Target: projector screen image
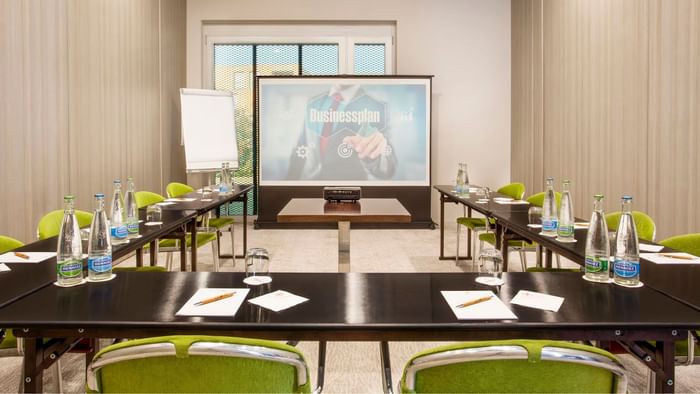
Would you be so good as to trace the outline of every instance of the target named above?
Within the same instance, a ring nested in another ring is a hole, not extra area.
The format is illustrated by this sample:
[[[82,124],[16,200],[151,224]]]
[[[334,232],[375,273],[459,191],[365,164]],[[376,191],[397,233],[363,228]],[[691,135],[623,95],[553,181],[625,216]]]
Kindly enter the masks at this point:
[[[259,78],[258,92],[259,107],[260,186],[331,186],[335,185],[376,186],[430,186],[430,78],[305,78],[301,77],[279,78]]]

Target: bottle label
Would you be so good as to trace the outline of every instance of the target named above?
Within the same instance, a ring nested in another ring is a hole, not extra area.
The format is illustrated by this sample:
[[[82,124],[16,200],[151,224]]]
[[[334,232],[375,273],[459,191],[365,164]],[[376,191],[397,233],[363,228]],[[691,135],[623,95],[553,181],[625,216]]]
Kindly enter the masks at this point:
[[[585,261],[585,271],[590,273],[603,272],[608,271],[608,260],[604,258],[591,256],[586,256]]]
[[[136,222],[131,222],[127,224],[127,232],[131,234],[137,234],[139,231],[139,225],[138,221],[134,221]]]
[[[574,235],[574,224],[570,224],[564,225],[563,224],[558,226],[558,235],[562,237],[573,237]]]
[[[112,255],[107,256],[89,257],[88,260],[88,269],[91,271],[100,273],[110,271],[112,268]]]
[[[74,260],[66,260],[57,263],[57,271],[58,277],[65,278],[72,278],[81,275],[82,270],[83,266],[81,260],[76,259]]]
[[[639,261],[635,261],[619,259],[615,259],[614,272],[616,276],[624,278],[633,278],[638,276],[640,271],[639,268]]]
[[[112,238],[119,239],[123,239],[127,237],[128,233],[127,227],[125,225],[122,225],[118,226],[112,226],[110,229],[110,233],[112,237]]]
[[[558,221],[556,218],[552,218],[546,219],[542,218],[542,229],[547,232],[550,231],[556,231],[558,227]]]

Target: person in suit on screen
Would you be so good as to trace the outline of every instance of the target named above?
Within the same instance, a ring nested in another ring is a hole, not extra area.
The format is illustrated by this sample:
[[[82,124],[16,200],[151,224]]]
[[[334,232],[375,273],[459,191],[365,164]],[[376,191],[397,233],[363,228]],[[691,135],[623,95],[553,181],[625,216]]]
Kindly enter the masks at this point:
[[[397,162],[395,153],[387,137],[388,112],[385,103],[370,96],[358,85],[334,85],[327,94],[322,94],[312,98],[307,103],[303,129],[296,146],[291,153],[287,180],[339,180],[356,181],[378,179],[390,179],[395,173]]]

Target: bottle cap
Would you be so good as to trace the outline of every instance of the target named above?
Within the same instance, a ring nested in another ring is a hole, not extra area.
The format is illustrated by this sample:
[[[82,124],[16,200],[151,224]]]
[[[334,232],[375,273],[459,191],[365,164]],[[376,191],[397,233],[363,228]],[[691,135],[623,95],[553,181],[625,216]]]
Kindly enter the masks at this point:
[[[595,194],[594,197],[594,199],[600,200],[604,198],[604,195],[602,194]]]
[[[64,201],[72,201],[76,198],[72,195],[68,195],[64,196]]]
[[[631,201],[633,199],[631,195],[623,195],[622,198],[623,201]]]
[[[116,185],[117,184],[121,184],[121,183],[120,179],[116,179],[112,182]]]
[[[546,180],[549,181],[553,181],[554,179],[554,178],[550,176],[551,177],[547,177]]]
[[[104,194],[102,193],[97,193],[93,196],[96,198],[101,199],[99,198],[104,198]]]

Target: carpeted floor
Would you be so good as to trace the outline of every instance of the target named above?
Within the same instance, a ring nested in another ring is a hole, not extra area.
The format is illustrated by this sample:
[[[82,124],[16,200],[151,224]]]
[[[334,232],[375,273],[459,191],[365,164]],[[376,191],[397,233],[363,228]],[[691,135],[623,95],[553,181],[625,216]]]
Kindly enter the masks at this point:
[[[351,270],[358,272],[460,272],[473,270],[470,261],[456,266],[454,261],[439,261],[439,230],[351,230]],[[248,246],[267,248],[271,256],[271,271],[302,272],[306,271],[329,272],[337,270],[337,230],[254,230],[250,227],[248,233]],[[378,343],[361,342],[345,343],[328,343],[324,393],[377,393],[382,391]],[[61,358],[64,392],[83,392],[85,387],[83,354],[68,354]],[[395,389],[406,361],[413,353],[441,344],[433,342],[391,342],[390,346],[393,380]],[[7,357],[0,362],[0,392],[17,392],[20,377],[21,357]],[[700,392],[700,366],[677,367],[676,392]],[[631,376],[629,392],[644,392],[646,385],[646,371],[642,364],[627,356],[621,356]],[[304,352],[315,382],[318,344],[311,342],[302,342],[297,346]],[[199,270],[211,270],[211,248],[205,247],[200,250]],[[241,259],[234,267],[230,259],[222,261],[221,271],[242,271]],[[446,245],[451,255],[454,242],[454,226],[446,230]],[[521,271],[517,253],[512,253],[510,271]],[[223,236],[222,253],[230,252],[229,236]],[[241,227],[236,228],[237,252],[241,253]],[[562,261],[565,266],[576,266],[570,262]],[[45,378],[46,385],[50,383],[50,373]],[[534,265],[534,256],[530,256],[530,265]],[[132,265],[133,261],[125,261],[124,265]],[[175,255],[175,267],[180,266]],[[46,391],[52,390],[52,386],[45,386]],[[162,265],[165,259],[162,255],[160,260]]]

